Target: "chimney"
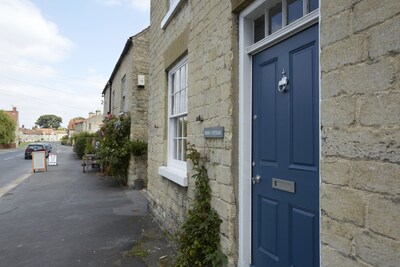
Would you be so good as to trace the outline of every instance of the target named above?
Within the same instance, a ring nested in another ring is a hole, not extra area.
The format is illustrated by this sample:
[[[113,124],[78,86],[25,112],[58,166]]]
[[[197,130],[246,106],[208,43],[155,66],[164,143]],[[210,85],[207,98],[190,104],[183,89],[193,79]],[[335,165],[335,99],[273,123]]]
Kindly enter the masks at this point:
[[[89,118],[93,117],[95,114],[96,113],[90,112],[89,113]]]
[[[100,110],[96,110],[96,116],[101,115],[101,111]]]
[[[17,110],[17,108],[15,107],[13,107],[13,112],[14,114]]]

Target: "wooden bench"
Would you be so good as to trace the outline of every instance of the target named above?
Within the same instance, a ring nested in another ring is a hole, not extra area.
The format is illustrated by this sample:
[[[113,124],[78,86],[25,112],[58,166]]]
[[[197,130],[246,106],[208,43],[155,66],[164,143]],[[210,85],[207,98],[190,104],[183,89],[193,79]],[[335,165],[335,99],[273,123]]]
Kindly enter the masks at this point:
[[[89,167],[90,165],[92,169],[95,168],[100,168],[100,162],[99,160],[100,158],[94,154],[84,154],[83,158],[82,156],[83,161],[82,165],[84,173],[89,171]]]

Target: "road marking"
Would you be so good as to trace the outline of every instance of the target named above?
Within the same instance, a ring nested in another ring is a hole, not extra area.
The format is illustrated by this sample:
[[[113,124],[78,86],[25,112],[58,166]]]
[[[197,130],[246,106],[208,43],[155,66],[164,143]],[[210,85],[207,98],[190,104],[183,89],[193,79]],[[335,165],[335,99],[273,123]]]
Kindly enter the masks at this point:
[[[6,158],[3,160],[8,160],[19,157],[25,154],[19,154],[17,155],[12,157]]]
[[[1,188],[0,189],[0,198],[2,197],[8,192],[20,184],[32,175],[32,173],[27,173],[18,178],[5,186]]]

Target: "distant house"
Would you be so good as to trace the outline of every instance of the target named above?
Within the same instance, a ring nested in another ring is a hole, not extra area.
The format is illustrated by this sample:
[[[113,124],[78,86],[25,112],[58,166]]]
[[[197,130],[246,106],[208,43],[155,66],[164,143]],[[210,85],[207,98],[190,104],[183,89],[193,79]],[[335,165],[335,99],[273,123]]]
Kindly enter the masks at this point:
[[[72,137],[76,131],[76,124],[84,120],[83,118],[75,118],[70,120],[67,127],[68,137]]]
[[[19,135],[20,141],[25,142],[45,142],[60,141],[62,137],[67,135],[67,131],[65,130],[56,130],[49,128],[48,128],[26,129],[23,127],[19,129]]]
[[[149,48],[149,27],[141,32],[131,37],[127,40],[124,48],[107,83],[102,92],[104,98],[103,103],[103,108],[104,116],[111,115],[117,116],[124,115],[130,115],[131,119],[131,125],[130,136],[131,140],[136,139],[147,141],[147,127],[148,97],[149,93],[148,88],[148,78],[149,56],[148,52]],[[133,185],[133,181],[139,178],[146,180],[147,159],[131,157],[128,175],[128,186]]]
[[[88,132],[91,133],[96,133],[100,128],[103,122],[103,116],[100,110],[96,110],[96,112],[95,113],[91,112],[89,113],[89,117],[82,122],[82,131]]]
[[[18,141],[18,137],[19,119],[19,112],[18,112],[16,107],[13,107],[13,110],[9,111],[5,110],[4,111],[12,120],[15,124],[15,140],[11,144],[3,145],[1,145],[7,148],[13,148],[17,147],[19,142]]]

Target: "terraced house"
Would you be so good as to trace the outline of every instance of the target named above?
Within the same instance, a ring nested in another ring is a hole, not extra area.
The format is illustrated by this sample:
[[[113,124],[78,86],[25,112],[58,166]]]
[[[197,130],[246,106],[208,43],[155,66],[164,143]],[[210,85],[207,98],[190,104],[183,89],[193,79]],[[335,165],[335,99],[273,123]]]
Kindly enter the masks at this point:
[[[129,115],[131,119],[130,140],[137,139],[147,141],[147,130],[148,94],[149,90],[148,86],[149,46],[149,27],[135,35],[128,38],[117,62],[111,74],[109,79],[102,92],[103,100],[103,116],[112,115],[116,116],[125,115]],[[147,159],[131,157],[129,171],[128,185],[133,187],[135,179],[146,179]]]
[[[151,0],[150,50],[148,190],[151,211],[165,229],[173,233],[185,218],[193,196],[194,182],[190,163],[185,156],[188,141],[209,156],[208,172],[212,191],[212,204],[223,221],[220,230],[222,250],[228,257],[228,266],[397,266],[400,261],[400,142],[400,54],[400,0],[335,0],[233,0],[227,1]]]

